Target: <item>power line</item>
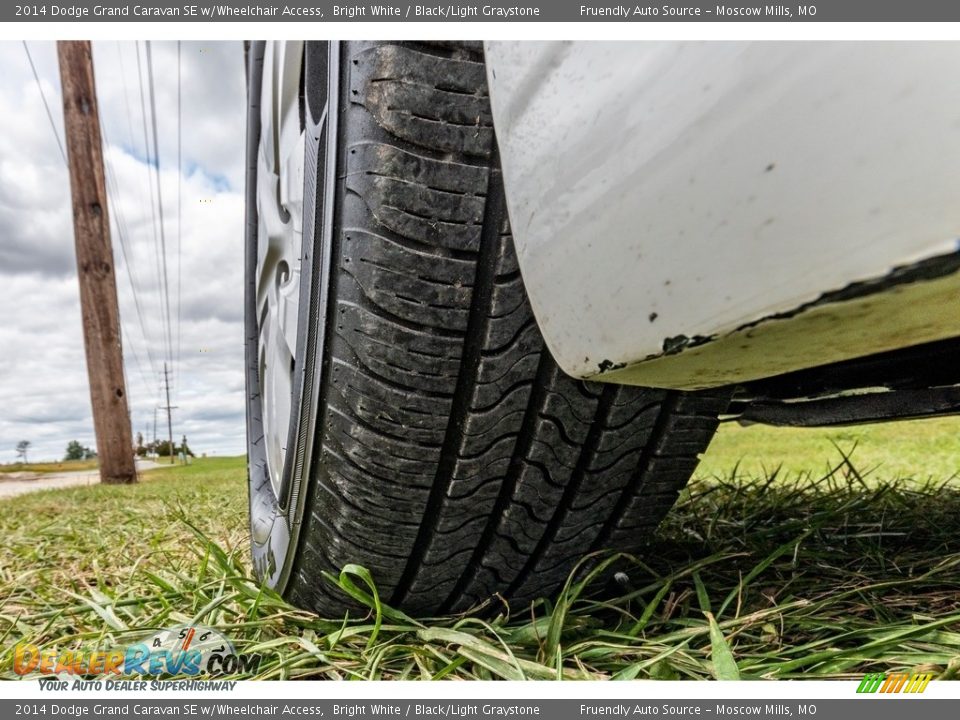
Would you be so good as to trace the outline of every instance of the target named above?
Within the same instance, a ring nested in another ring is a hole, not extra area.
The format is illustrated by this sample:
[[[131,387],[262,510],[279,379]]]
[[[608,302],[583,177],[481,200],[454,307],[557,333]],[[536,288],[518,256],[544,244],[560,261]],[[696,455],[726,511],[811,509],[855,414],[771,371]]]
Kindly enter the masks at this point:
[[[161,253],[161,261],[163,276],[163,294],[167,326],[167,350],[166,357],[172,364],[172,347],[171,320],[169,296],[169,277],[168,273],[164,217],[160,170],[159,172],[160,159],[158,147],[158,135],[154,77],[152,58],[152,41],[147,40],[146,45],[146,51],[149,93],[150,100],[154,153],[157,162],[154,168],[155,173],[160,231]]]
[[[28,46],[24,39],[22,43],[44,106],[52,130],[65,165],[69,165],[64,147],[55,123],[35,66]]]
[[[121,203],[116,171],[110,152],[103,152],[105,184],[110,210],[109,214],[114,230],[115,237],[119,239],[120,250],[119,257],[115,259],[115,266],[122,265],[132,293],[136,314],[136,320],[142,336],[151,370],[155,372],[156,365],[146,324],[144,320],[140,298],[139,284],[135,267],[135,258],[128,241],[131,235],[123,207]],[[133,334],[127,330],[128,322],[126,313],[119,311],[119,318],[124,346],[132,357],[145,391],[145,397],[150,398],[153,394],[138,351],[132,340]],[[100,112],[100,124],[105,150],[111,148],[109,124]],[[130,131],[131,147],[133,142],[132,117],[127,104],[128,127]],[[126,385],[130,392],[129,373],[126,373],[126,362],[124,372]],[[121,74],[121,81],[125,84],[125,80]],[[122,72],[122,54],[120,66]]]
[[[153,184],[153,174],[150,166],[152,165],[147,125],[147,113],[140,53],[140,41],[136,41],[138,82],[141,107],[141,113],[144,147],[144,153],[147,163],[145,168],[148,184],[149,201],[152,223],[154,252],[155,258],[154,269],[156,274],[158,293],[158,309],[162,328],[166,328],[165,322],[166,316],[163,311],[162,293],[160,289],[162,285],[159,238],[157,214]],[[165,338],[165,330],[161,330],[161,335]]]
[[[128,134],[131,151],[134,146],[134,134],[132,116],[132,112],[129,94],[126,78],[126,72],[121,43],[117,40],[115,44],[117,50],[118,66],[124,98],[126,114]]]
[[[157,367],[143,315],[133,254],[127,241],[131,235],[120,198],[115,168],[109,153],[104,152],[104,167],[105,183],[110,209],[110,215],[116,234],[120,242],[120,256],[133,296],[137,319],[151,369],[155,373]],[[152,395],[139,355],[124,322],[124,315],[121,311],[120,320],[126,347],[130,349],[144,385],[147,398]],[[109,128],[101,112],[100,124],[105,146],[111,147]],[[128,125],[131,131],[132,143],[132,120],[128,112]]]
[[[137,369],[140,377],[148,396],[150,395],[150,384],[144,371],[138,354],[135,347],[131,341],[125,325],[123,323],[121,314],[121,331],[124,342],[124,348],[129,348],[134,358]],[[129,382],[126,382],[128,389],[129,387]]]
[[[106,162],[106,179],[107,190],[111,205],[115,209],[112,214],[120,242],[121,254],[124,261],[124,265],[133,296],[138,321],[144,340],[152,372],[157,372],[157,365],[151,349],[143,314],[133,267],[133,255],[130,251],[127,241],[129,232],[119,200],[119,193],[112,161],[107,155]]]
[[[181,72],[181,41],[177,40],[177,47],[177,184],[177,228],[178,232],[177,241],[177,338],[176,361],[174,365],[176,394],[179,399],[180,387],[179,383],[182,339],[181,327],[182,309],[181,281],[182,275],[182,191],[182,108],[181,97],[182,93]]]
[[[135,153],[137,150],[133,126],[132,109],[126,71],[120,42],[116,42],[121,79],[123,90],[131,152]],[[148,204],[152,202],[150,192],[141,174],[139,188],[139,200],[141,209],[144,215],[148,214],[146,210]],[[144,122],[143,152],[141,157],[148,158],[148,150],[146,146],[146,131]],[[145,167],[148,179],[150,175],[149,167]],[[141,96],[142,94],[142,79],[141,81]],[[139,68],[139,55],[138,57],[138,70]]]

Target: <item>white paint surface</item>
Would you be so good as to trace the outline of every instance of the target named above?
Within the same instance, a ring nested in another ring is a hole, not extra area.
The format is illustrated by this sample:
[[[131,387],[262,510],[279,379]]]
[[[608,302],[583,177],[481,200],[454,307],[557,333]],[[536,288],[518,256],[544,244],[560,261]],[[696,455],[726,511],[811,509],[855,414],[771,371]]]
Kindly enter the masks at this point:
[[[532,305],[549,347],[565,372],[586,378],[597,373],[600,362],[631,365],[663,352],[664,339],[677,336],[722,336],[743,325],[792,309],[856,281],[882,277],[895,267],[956,250],[960,226],[960,43],[536,43],[490,42],[486,48],[494,114],[515,241]],[[960,333],[960,309],[917,308],[918,322],[944,312],[943,336]],[[820,346],[793,361],[798,367],[831,361],[830,348]],[[883,318],[865,317],[863,331]]]

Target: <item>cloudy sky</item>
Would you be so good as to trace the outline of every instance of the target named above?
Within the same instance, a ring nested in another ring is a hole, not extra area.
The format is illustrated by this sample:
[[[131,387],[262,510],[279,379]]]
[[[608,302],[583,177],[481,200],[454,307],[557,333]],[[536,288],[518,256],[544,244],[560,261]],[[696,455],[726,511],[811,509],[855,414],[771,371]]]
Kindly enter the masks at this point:
[[[177,43],[152,42],[173,342],[177,346],[177,266],[181,268],[179,279],[180,349],[173,388],[175,438],[185,433],[195,453],[238,454],[244,451],[244,412],[242,348],[242,245],[244,121],[244,78],[241,43],[183,43],[181,48],[182,174],[177,169]],[[95,447],[83,345],[67,171],[21,42],[0,43],[0,228],[0,462],[13,462],[18,440],[31,441],[30,459],[58,459],[71,439]],[[124,262],[117,236],[113,237],[124,336],[125,364],[134,431],[153,435],[154,408],[161,403],[159,373],[164,358],[160,282],[149,194],[151,168],[146,159],[135,43],[94,42],[95,69],[106,152],[119,194],[110,212],[125,222],[130,257]],[[28,45],[57,128],[62,138],[62,108],[55,44],[31,41]],[[138,320],[130,279],[132,275],[143,312],[145,333]],[[149,110],[145,47],[140,45],[144,95]],[[180,187],[182,230],[177,229],[178,178]]]

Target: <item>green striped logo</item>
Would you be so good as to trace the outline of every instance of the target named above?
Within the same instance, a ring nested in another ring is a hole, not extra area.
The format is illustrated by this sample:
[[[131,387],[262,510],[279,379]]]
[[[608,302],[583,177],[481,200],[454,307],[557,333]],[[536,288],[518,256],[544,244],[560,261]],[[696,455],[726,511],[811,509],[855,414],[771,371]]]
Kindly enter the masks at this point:
[[[857,689],[856,693],[909,693],[914,694],[923,693],[927,685],[932,678],[932,673],[921,674],[895,673],[888,675],[881,673],[871,673],[865,675]]]

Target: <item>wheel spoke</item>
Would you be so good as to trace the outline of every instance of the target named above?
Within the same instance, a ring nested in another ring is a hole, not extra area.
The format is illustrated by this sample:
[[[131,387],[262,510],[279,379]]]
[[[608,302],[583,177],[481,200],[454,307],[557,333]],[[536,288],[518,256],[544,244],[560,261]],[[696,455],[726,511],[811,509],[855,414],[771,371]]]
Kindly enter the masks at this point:
[[[263,405],[263,420],[269,474],[276,493],[280,489],[290,423],[299,316],[305,146],[305,137],[302,126],[301,74],[303,43],[270,43],[267,53],[261,93],[261,132],[258,152],[257,199],[259,220],[257,241],[256,308],[259,320],[258,355]]]
[[[281,207],[285,209],[289,216],[295,232],[302,233],[303,194],[304,182],[304,165],[305,137],[304,133],[299,133],[286,156],[281,159],[281,166],[279,178],[279,198]]]
[[[268,340],[261,344],[259,368],[262,381],[262,394],[264,410],[264,418],[289,418],[291,401],[291,380],[289,371],[290,355],[285,352],[286,346],[279,336],[279,329],[275,313],[267,313],[261,326],[261,336]],[[268,467],[272,483],[278,488],[281,477],[286,447],[286,432],[265,432]]]

